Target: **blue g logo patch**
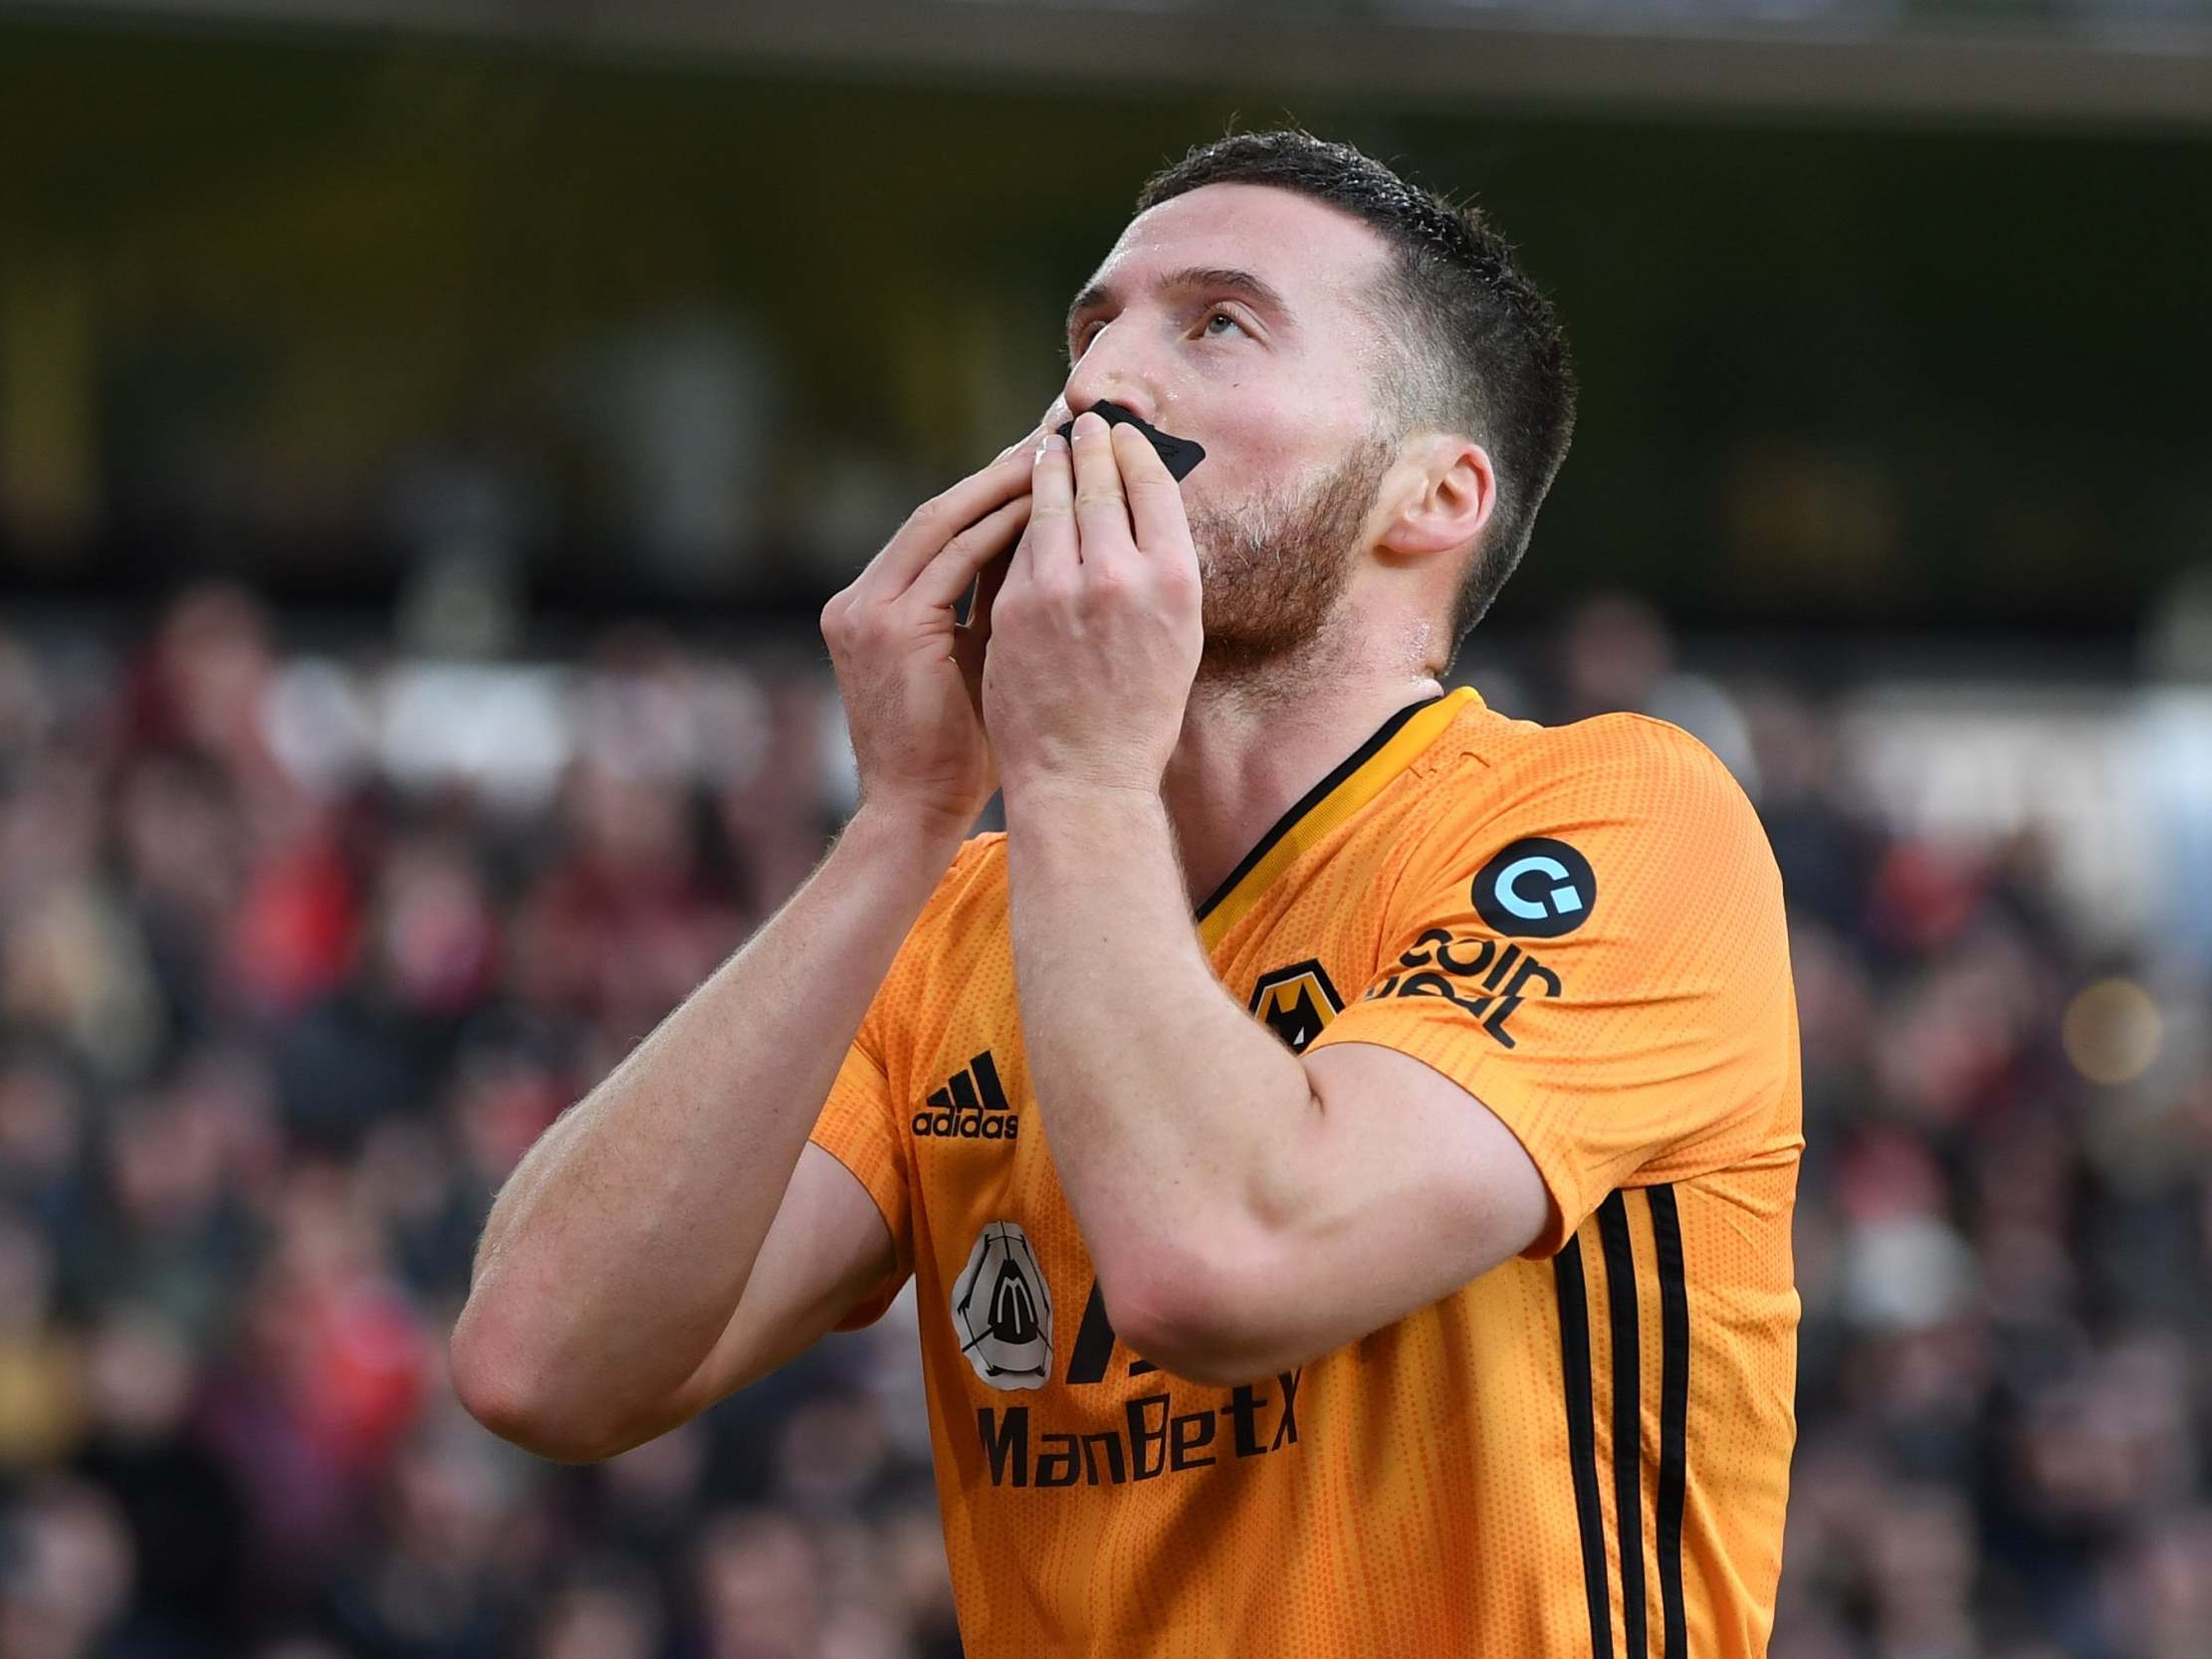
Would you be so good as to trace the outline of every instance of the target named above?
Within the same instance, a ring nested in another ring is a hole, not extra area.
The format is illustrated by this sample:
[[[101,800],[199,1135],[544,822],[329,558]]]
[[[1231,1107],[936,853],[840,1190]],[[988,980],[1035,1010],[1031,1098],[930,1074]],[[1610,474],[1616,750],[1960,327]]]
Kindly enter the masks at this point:
[[[1474,878],[1471,890],[1472,905],[1485,925],[1502,937],[1555,937],[1572,932],[1587,920],[1598,894],[1593,867],[1580,852],[1565,842],[1547,838],[1528,838],[1514,842],[1492,857]]]

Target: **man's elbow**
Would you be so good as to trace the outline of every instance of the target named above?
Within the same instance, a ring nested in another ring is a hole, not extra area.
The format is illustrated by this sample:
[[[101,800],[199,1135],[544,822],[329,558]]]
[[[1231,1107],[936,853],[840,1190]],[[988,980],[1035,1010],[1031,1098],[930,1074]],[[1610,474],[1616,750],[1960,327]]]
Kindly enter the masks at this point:
[[[448,1345],[448,1371],[455,1394],[468,1413],[494,1435],[547,1460],[566,1464],[592,1463],[614,1456],[636,1442],[608,1425],[581,1422],[545,1395],[537,1368],[472,1328],[465,1312]]]
[[[1271,1275],[1252,1258],[1217,1250],[1184,1252],[1148,1271],[1123,1273],[1117,1281],[1102,1274],[1101,1291],[1117,1336],[1128,1348],[1167,1373],[1201,1385],[1229,1386],[1259,1380],[1302,1360],[1285,1334],[1275,1331],[1266,1289]]]

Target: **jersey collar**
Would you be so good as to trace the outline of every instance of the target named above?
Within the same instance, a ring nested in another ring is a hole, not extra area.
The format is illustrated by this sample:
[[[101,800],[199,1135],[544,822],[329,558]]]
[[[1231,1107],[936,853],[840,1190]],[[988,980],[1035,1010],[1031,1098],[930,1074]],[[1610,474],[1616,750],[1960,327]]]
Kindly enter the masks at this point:
[[[1265,834],[1195,913],[1203,944],[1211,952],[1274,881],[1305,852],[1367,804],[1440,734],[1478,695],[1469,686],[1412,704],[1398,711],[1363,744],[1298,800]]]

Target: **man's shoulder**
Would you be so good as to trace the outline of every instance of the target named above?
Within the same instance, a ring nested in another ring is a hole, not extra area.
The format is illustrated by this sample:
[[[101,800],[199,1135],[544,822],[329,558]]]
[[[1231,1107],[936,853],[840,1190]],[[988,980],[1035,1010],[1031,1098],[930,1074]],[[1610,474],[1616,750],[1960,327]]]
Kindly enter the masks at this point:
[[[1003,880],[1005,836],[1003,830],[975,834],[962,844],[940,887],[940,894],[957,885]]]
[[[1435,750],[1444,770],[1472,766],[1493,770],[1572,772],[1600,764],[1648,769],[1728,770],[1716,754],[1695,734],[1667,721],[1634,711],[1611,711],[1556,726],[1510,717],[1477,703],[1456,719]]]
[[[1004,832],[989,832],[973,836],[964,842],[926,905],[910,936],[911,941],[927,940],[940,947],[979,937],[995,924],[1002,925],[1006,909]]]
[[[1435,798],[1440,808],[1493,812],[1543,808],[1560,795],[1661,807],[1672,798],[1715,791],[1749,804],[1735,778],[1713,750],[1691,732],[1664,720],[1630,711],[1610,712],[1555,726],[1506,717],[1478,704],[1455,721],[1421,768],[1421,794]]]
[[[996,998],[1011,999],[1013,986],[1004,880],[1003,834],[984,834],[966,840],[910,928],[883,982],[872,1017],[877,1021],[880,1041],[902,1053],[934,1044],[957,1008],[979,1013]]]
[[[1737,867],[1761,886],[1778,883],[1771,847],[1754,805],[1724,762],[1696,735],[1671,723],[1634,712],[1611,712],[1555,726],[1475,713],[1454,724],[1450,741],[1439,743],[1419,786],[1409,793],[1395,838],[1420,868],[1451,871],[1524,840],[1567,841],[1585,856],[1638,865]]]

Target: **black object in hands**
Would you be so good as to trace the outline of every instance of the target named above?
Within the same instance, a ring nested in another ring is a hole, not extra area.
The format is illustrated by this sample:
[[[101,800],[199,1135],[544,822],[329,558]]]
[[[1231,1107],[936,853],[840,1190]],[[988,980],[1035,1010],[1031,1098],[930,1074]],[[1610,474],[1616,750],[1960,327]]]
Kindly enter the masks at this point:
[[[1111,425],[1127,423],[1136,427],[1156,449],[1175,481],[1180,483],[1205,458],[1206,450],[1195,441],[1166,434],[1119,404],[1102,400],[1090,406],[1091,412],[1097,413]],[[1072,443],[1072,420],[1058,428],[1060,437]]]

